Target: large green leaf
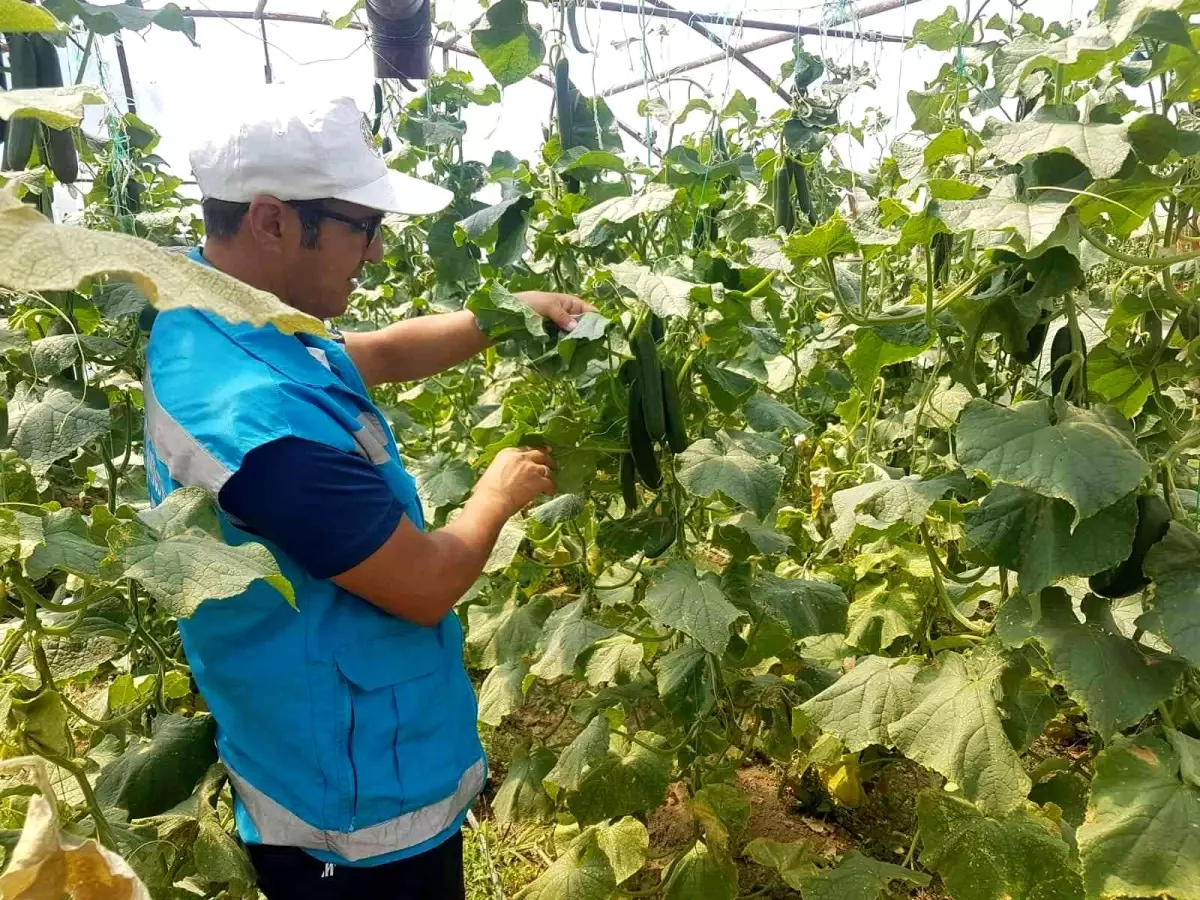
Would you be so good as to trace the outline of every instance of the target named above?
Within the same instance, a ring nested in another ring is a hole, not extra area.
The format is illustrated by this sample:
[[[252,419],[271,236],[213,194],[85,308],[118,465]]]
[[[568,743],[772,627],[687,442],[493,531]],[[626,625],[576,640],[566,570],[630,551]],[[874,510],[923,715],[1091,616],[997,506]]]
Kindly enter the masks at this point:
[[[211,764],[217,761],[215,738],[216,725],[211,716],[199,715],[189,718],[170,714],[159,716],[155,721],[152,739],[136,738],[124,753],[102,769],[95,783],[96,799],[102,808],[116,807],[126,810],[131,818],[151,816],[164,812],[189,797]]]
[[[821,858],[808,843],[786,843],[764,838],[756,838],[745,845],[743,855],[757,864],[777,871],[789,887],[799,891],[804,880],[818,872],[817,863]]]
[[[655,667],[659,695],[670,709],[690,719],[708,712],[714,703],[714,686],[709,676],[708,654],[703,648],[693,644],[685,644],[660,658]]]
[[[1053,409],[1048,401],[1029,401],[1007,408],[974,398],[964,410],[957,428],[957,458],[965,470],[981,472],[996,481],[1018,485],[1047,497],[1058,497],[1070,503],[1077,512],[1076,521],[1092,516],[1135,490],[1150,469],[1131,441],[1128,427],[1120,416],[1103,408],[1080,409],[1058,401]]]
[[[798,640],[807,637],[845,630],[848,601],[840,588],[828,582],[804,579],[787,579],[768,573],[757,578],[751,593],[752,598],[765,615],[788,627],[794,639]]]
[[[515,593],[502,603],[474,604],[467,608],[468,630],[465,642],[480,667],[487,668],[518,660],[531,654],[536,650],[545,623],[553,608],[549,598],[536,597],[524,603],[519,603],[519,598]]]
[[[551,796],[557,796],[559,790],[576,791],[588,771],[606,759],[609,751],[609,727],[607,718],[601,714],[593,717],[591,721],[560,754],[554,768],[544,777],[544,783]]]
[[[90,31],[100,35],[112,35],[122,30],[143,31],[153,25],[168,30],[182,33],[195,43],[196,32],[195,19],[185,14],[176,3],[167,3],[147,10],[138,2],[94,4],[78,0],[49,0],[46,4],[57,16],[67,22],[77,15]]]
[[[874,583],[866,582],[860,585],[847,612],[847,643],[866,652],[877,652],[889,648],[899,639],[913,634],[920,622],[927,602],[907,585],[894,585],[886,580],[879,580]]]
[[[100,563],[108,556],[109,550],[107,546],[95,543],[89,537],[87,524],[75,509],[65,508],[50,513],[42,519],[44,543],[37,547],[27,561],[26,568],[27,574],[35,579],[43,577],[51,571],[57,569],[85,578],[92,578],[100,575]]]
[[[885,896],[891,883],[899,880],[913,887],[926,887],[930,881],[929,876],[898,865],[873,859],[856,851],[852,851],[839,861],[837,865],[803,877],[800,881],[800,890],[805,900],[877,900]]]
[[[435,454],[429,457],[419,460],[411,466],[410,470],[416,480],[419,494],[427,509],[436,510],[442,507],[459,503],[469,493],[475,484],[476,476],[468,463],[462,459],[451,457],[446,454]]]
[[[815,725],[838,738],[850,752],[859,752],[874,744],[890,747],[893,743],[887,729],[907,713],[911,703],[913,682],[920,670],[919,663],[910,659],[891,659],[875,656],[868,656],[858,661],[853,669],[841,677],[836,683],[809,700],[801,707]]]
[[[90,278],[111,273],[133,281],[159,310],[187,307],[201,308],[234,323],[247,322],[257,325],[272,324],[285,333],[301,331],[324,336],[328,332],[319,320],[288,306],[273,295],[249,286],[209,266],[200,265],[178,254],[168,253],[147,241],[114,232],[54,224],[8,192],[0,191],[0,285],[21,292],[74,290]]]
[[[988,123],[984,147],[1004,163],[1017,163],[1033,155],[1061,150],[1069,153],[1086,166],[1095,179],[1111,178],[1120,170],[1130,150],[1128,130],[1126,125],[1090,124],[1035,117],[1019,122],[992,121]]]
[[[986,197],[960,201],[941,201],[938,207],[938,215],[951,228],[957,231],[1012,233],[1019,237],[1025,250],[1031,251],[1040,246],[1052,235],[1073,200],[1073,196],[1062,197],[1062,192],[1034,192],[1027,195],[1020,191],[1016,176],[1003,178]]]
[[[836,492],[831,499],[836,518],[831,529],[831,536],[840,544],[845,544],[852,536],[856,527],[860,526],[875,531],[884,531],[898,522],[913,526],[921,525],[933,504],[955,486],[965,486],[965,480],[956,473],[925,480],[917,475],[907,475],[892,479],[887,478],[859,485]]]
[[[642,605],[654,620],[664,626],[682,631],[710,652],[718,655],[723,653],[730,637],[730,625],[742,614],[726,598],[715,576],[709,573],[698,575],[695,566],[689,562],[675,560],[654,577],[647,589]]]
[[[533,73],[545,58],[545,45],[538,30],[529,23],[525,0],[499,0],[487,9],[487,28],[476,28],[471,35],[471,45],[494,78],[503,86],[515,84]]]
[[[599,641],[612,635],[612,629],[597,624],[584,617],[585,607],[584,601],[578,600],[556,610],[545,622],[542,634],[542,655],[531,668],[532,675],[548,681],[573,674],[579,655]]]
[[[829,220],[819,225],[806,233],[798,232],[791,234],[786,240],[783,246],[783,253],[793,264],[798,266],[811,259],[818,259],[853,252],[857,246],[849,227],[839,213]]]
[[[1020,591],[1033,595],[1062,576],[1092,575],[1125,559],[1131,548],[1137,520],[1136,505],[1132,494],[1081,521],[1072,533],[1074,510],[1066,501],[1040,495],[1002,482],[986,496],[978,507],[967,511],[965,518],[968,543],[982,550],[993,563],[1018,572]]]
[[[106,100],[103,94],[95,88],[83,85],[75,85],[63,87],[46,87],[0,92],[0,120],[35,119],[52,129],[65,129],[79,126],[84,117],[87,106],[104,105]]]
[[[596,829],[597,844],[608,859],[617,884],[622,883],[642,868],[646,864],[649,848],[649,834],[644,824],[635,818],[627,816],[609,825],[601,826]]]
[[[1088,896],[1097,898],[1170,897],[1174,900],[1197,900],[1200,896],[1200,791],[1195,766],[1200,760],[1200,741],[1171,730],[1168,742],[1150,732],[1119,740],[1097,755],[1087,818],[1077,833]]]
[[[944,652],[914,679],[910,712],[888,727],[889,738],[902,753],[956,783],[966,795],[989,812],[1006,813],[1022,803],[1032,785],[1005,731],[998,703],[998,685],[1006,660],[985,646],[968,657],[954,652]]]
[[[677,476],[684,489],[696,496],[708,498],[719,492],[752,511],[761,519],[770,512],[776,500],[782,480],[783,471],[780,467],[735,447],[723,447],[715,441],[706,438],[695,442],[677,458]]]
[[[776,432],[784,429],[796,434],[806,434],[812,430],[814,425],[790,407],[767,394],[756,393],[743,406],[743,412],[750,427],[759,432]]]
[[[906,46],[910,48],[922,43],[935,51],[947,51],[973,44],[973,25],[960,19],[958,12],[953,6],[948,6],[941,14],[930,20],[918,19],[913,27],[911,40]]]
[[[1163,637],[1177,653],[1186,657],[1194,665],[1200,665],[1200,538],[1179,523],[1173,523],[1165,537],[1147,553],[1143,570],[1153,581],[1153,604],[1138,621],[1139,626]]]
[[[702,842],[697,842],[688,852],[674,863],[664,888],[663,900],[735,900],[738,893],[738,875],[736,867],[729,858],[717,855]]]
[[[588,830],[533,882],[517,894],[517,900],[610,900],[617,886],[617,880],[607,854],[600,848],[595,830]]]
[[[585,664],[585,676],[589,685],[598,686],[602,684],[626,681],[636,676],[644,658],[645,648],[642,643],[625,634],[618,634],[597,642],[588,655]]]
[[[601,202],[579,213],[576,218],[578,228],[571,238],[585,245],[590,244],[600,227],[606,223],[621,224],[643,215],[651,215],[663,212],[672,206],[680,192],[678,188],[657,184],[649,184],[637,194],[611,198]]]
[[[671,777],[671,757],[664,750],[667,741],[661,736],[648,732],[639,732],[636,736],[637,742],[629,741],[624,752],[610,751],[605,758],[591,767],[581,780],[578,791],[568,794],[567,807],[580,823],[586,825],[628,815],[649,812],[664,801]]]
[[[477,719],[483,723],[497,728],[505,717],[520,708],[524,702],[523,683],[529,672],[529,666],[521,659],[492,667],[479,690]]]
[[[672,316],[686,318],[692,309],[690,294],[695,285],[670,275],[659,274],[644,266],[626,261],[611,266],[609,270],[616,281],[649,307],[654,313],[664,318]]]
[[[931,790],[920,793],[917,805],[922,844],[921,862],[941,876],[950,894],[957,900],[1083,900],[1083,890],[1068,847],[1054,822],[1019,811],[1004,819],[989,818],[968,802],[945,793]]]
[[[544,821],[554,812],[554,802],[543,786],[543,780],[555,764],[554,752],[546,748],[531,749],[523,747],[518,749],[510,763],[505,780],[497,791],[491,804],[498,823],[503,824]]]
[[[55,462],[107,433],[110,425],[110,414],[105,397],[97,392],[84,392],[77,383],[56,378],[44,388],[20,382],[8,405],[9,446],[29,462],[34,475],[42,477]],[[4,252],[0,248],[0,266]]]
[[[700,824],[708,843],[723,853],[728,854],[732,842],[737,842],[747,826],[751,805],[746,793],[734,786],[721,783],[714,783],[705,786],[695,793],[691,803],[692,813]]]
[[[1016,595],[1003,605],[997,619],[997,631],[1008,644],[1016,646],[1034,638],[1046,651],[1055,677],[1087,712],[1090,724],[1103,739],[1120,729],[1133,725],[1171,694],[1186,665],[1181,661],[1140,647],[1117,632],[1106,600],[1089,594],[1082,605],[1087,623],[1077,619],[1069,596],[1062,588],[1048,587],[1037,596]]]
[[[914,359],[931,346],[935,336],[922,322],[905,325],[894,325],[871,328],[861,328],[854,333],[854,346],[845,355],[846,362],[860,391],[869,396],[873,390],[877,378],[884,367]]]

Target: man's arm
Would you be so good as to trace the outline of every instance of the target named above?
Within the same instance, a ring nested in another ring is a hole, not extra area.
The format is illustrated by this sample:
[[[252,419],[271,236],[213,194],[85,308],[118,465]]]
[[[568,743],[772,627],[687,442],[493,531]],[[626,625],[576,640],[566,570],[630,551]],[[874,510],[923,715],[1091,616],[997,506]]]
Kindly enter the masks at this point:
[[[477,354],[489,345],[488,339],[479,328],[473,314],[467,310],[415,318],[396,323],[375,331],[344,333],[346,349],[367,386],[423,379],[447,370]],[[593,309],[588,303],[570,295],[530,290],[515,295],[540,315],[568,331],[575,327],[575,316]]]

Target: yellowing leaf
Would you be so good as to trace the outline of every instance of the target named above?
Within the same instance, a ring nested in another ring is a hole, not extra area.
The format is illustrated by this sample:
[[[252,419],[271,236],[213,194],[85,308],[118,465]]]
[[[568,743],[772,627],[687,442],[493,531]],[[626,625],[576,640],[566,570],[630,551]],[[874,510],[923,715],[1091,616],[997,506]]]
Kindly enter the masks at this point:
[[[62,129],[77,126],[82,122],[86,105],[104,105],[106,100],[103,94],[96,88],[84,85],[40,88],[0,92],[0,119],[35,118],[54,129]]]
[[[0,0],[0,32],[6,33],[61,32],[64,27],[53,15],[46,10],[22,0]]]
[[[88,280],[105,274],[131,279],[160,311],[191,306],[211,312],[229,321],[262,325],[270,323],[285,333],[304,332],[325,336],[326,330],[317,319],[288,306],[269,293],[254,289],[212,268],[197,264],[181,256],[164,251],[147,241],[117,233],[95,231],[54,224],[6,191],[0,191],[0,286],[23,292],[75,290]]]
[[[844,754],[839,761],[830,766],[817,766],[817,773],[826,789],[834,799],[843,806],[855,808],[861,805],[865,800],[865,792],[860,778],[857,753]]]

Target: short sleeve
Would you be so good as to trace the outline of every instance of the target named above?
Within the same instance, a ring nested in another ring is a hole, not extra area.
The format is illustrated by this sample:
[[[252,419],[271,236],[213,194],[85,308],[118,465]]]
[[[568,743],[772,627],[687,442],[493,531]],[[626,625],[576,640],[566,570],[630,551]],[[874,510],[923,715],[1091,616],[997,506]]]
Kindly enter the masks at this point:
[[[383,474],[367,460],[318,442],[290,437],[270,442],[249,452],[237,472],[226,483],[219,493],[219,505],[247,531],[273,543],[313,577],[327,579],[355,567],[377,551],[393,533],[403,517],[403,507],[390,488]]]

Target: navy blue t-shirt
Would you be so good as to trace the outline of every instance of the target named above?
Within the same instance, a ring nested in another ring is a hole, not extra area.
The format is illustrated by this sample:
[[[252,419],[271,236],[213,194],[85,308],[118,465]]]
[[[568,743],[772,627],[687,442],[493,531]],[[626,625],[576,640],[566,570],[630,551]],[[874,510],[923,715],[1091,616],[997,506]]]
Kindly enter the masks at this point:
[[[367,460],[317,442],[287,436],[261,446],[248,453],[242,465],[219,492],[219,505],[243,524],[244,529],[275,544],[315,578],[327,579],[357,566],[378,550],[395,530],[403,515],[403,507],[393,494],[384,476]]]

